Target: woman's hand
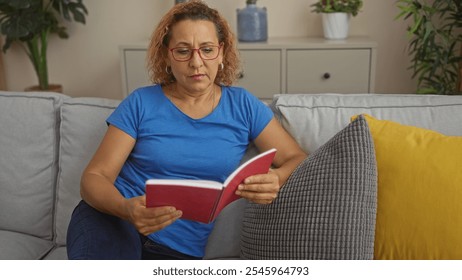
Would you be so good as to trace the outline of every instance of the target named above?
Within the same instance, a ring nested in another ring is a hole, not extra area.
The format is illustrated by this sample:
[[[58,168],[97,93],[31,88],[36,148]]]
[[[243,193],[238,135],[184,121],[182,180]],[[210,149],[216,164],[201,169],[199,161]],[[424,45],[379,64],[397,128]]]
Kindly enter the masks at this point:
[[[270,173],[251,176],[245,179],[243,183],[238,187],[236,194],[251,201],[255,203],[262,204],[270,204],[276,199],[280,189],[279,178],[277,174],[272,170],[268,172]]]
[[[160,207],[146,208],[146,196],[140,196],[126,200],[126,210],[128,214],[128,219],[135,227],[140,233],[146,236],[152,233],[162,229],[171,224],[179,218],[181,217],[182,213],[181,211],[177,210],[173,207],[168,206]]]

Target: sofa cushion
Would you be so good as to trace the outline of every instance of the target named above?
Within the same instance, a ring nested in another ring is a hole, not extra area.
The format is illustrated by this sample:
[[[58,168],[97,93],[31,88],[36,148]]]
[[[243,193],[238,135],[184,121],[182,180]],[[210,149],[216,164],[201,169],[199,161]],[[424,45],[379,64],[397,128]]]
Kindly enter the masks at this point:
[[[0,188],[1,192],[0,199],[0,229],[27,234],[51,240],[52,236],[52,218],[54,193],[57,170],[58,126],[59,122],[58,115],[58,109],[65,95],[54,93],[28,93],[0,92]]]
[[[56,244],[65,246],[66,242],[67,229],[73,209],[77,205],[80,200],[80,178],[83,171],[96,150],[101,140],[107,129],[106,119],[119,103],[121,101],[98,98],[73,98],[65,101],[61,108],[60,146],[59,148],[60,152],[57,196],[56,219]]]
[[[66,260],[68,259],[67,254],[67,247],[65,246],[61,246],[59,247],[55,247],[46,255],[44,259],[47,260]]]
[[[244,216],[242,234],[242,257],[248,259],[373,259],[373,253],[376,210],[376,192],[377,184],[374,148],[365,118],[359,117],[312,154],[293,172],[281,190],[277,199],[271,205],[248,204]]]
[[[377,222],[375,244],[375,259],[462,259],[462,137],[444,135],[433,131],[412,126],[407,126],[391,121],[379,120],[370,116],[366,116],[374,142],[376,153],[378,172],[378,199]]]
[[[462,96],[410,95],[396,94],[283,94],[275,96],[272,107],[283,126],[296,140],[307,153],[313,152],[349,123],[351,116],[365,113],[380,119],[390,119],[405,124],[434,130],[447,135],[462,135],[462,125],[460,125],[462,117]]]
[[[244,210],[248,202],[244,199],[238,199],[227,206],[223,209],[215,220],[214,229],[209,236],[205,252],[204,259],[208,260],[213,259],[240,259],[241,243],[241,232]]]
[[[10,231],[0,230],[0,250],[1,248],[0,260],[35,260],[43,258],[53,247],[53,242],[49,240],[42,239],[28,234],[24,234]]]

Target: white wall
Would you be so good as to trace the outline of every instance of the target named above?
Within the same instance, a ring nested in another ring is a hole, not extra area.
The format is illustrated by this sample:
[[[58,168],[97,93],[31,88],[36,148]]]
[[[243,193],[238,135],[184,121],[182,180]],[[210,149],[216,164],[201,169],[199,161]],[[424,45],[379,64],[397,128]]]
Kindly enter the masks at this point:
[[[134,43],[146,42],[160,17],[174,4],[174,0],[83,0],[89,11],[86,25],[75,23],[67,24],[70,37],[67,41],[53,37],[49,44],[49,68],[50,82],[63,84],[64,93],[73,96],[92,96],[118,99],[122,98],[120,66],[119,65],[119,45]],[[411,73],[407,70],[409,59],[406,53],[407,38],[405,22],[393,20],[398,12],[394,0],[364,0],[363,11],[351,21],[350,35],[367,35],[378,42],[378,52],[376,86],[376,92],[385,93],[408,93],[415,91],[415,81],[411,81]],[[257,5],[267,7],[269,24],[268,28],[269,36],[322,36],[322,29],[320,15],[311,12],[310,6],[316,0],[258,0]],[[16,46],[3,55],[8,90],[20,91],[29,86],[37,83],[31,64],[20,47]],[[228,20],[236,31],[236,9],[245,7],[245,0],[207,0],[210,6],[217,8]]]

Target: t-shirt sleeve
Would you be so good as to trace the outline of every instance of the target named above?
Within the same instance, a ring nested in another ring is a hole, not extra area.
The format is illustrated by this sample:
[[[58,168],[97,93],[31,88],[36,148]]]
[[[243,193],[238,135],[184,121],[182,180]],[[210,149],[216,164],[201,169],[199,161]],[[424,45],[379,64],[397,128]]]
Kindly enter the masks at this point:
[[[112,125],[123,131],[128,134],[135,139],[137,139],[141,108],[140,107],[141,103],[139,94],[135,91],[125,98],[113,112],[106,120],[108,125]]]
[[[250,117],[249,121],[250,125],[250,139],[251,141],[255,140],[269,123],[273,117],[273,113],[271,109],[263,102],[253,95],[247,92],[248,96],[248,100],[250,105],[249,107],[250,111],[249,117]]]

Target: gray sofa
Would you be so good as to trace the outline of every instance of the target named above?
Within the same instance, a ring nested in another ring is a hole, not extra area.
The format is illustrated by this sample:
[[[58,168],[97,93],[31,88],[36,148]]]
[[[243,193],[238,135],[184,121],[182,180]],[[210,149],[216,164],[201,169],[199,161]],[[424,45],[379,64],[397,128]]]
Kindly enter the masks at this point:
[[[58,93],[0,92],[0,259],[66,259],[66,232],[71,212],[79,200],[79,183],[81,172],[89,160],[106,130],[105,119],[120,101],[96,98],[72,98]],[[340,130],[348,124],[352,115],[362,113],[371,114],[378,118],[390,119],[403,123],[431,129],[450,135],[462,135],[462,96],[381,95],[377,94],[296,94],[292,95],[275,95],[272,107],[282,124],[308,153],[312,153]],[[246,204],[245,200],[239,200],[226,208],[218,218],[206,249],[206,259],[220,259],[239,258],[242,219]]]

